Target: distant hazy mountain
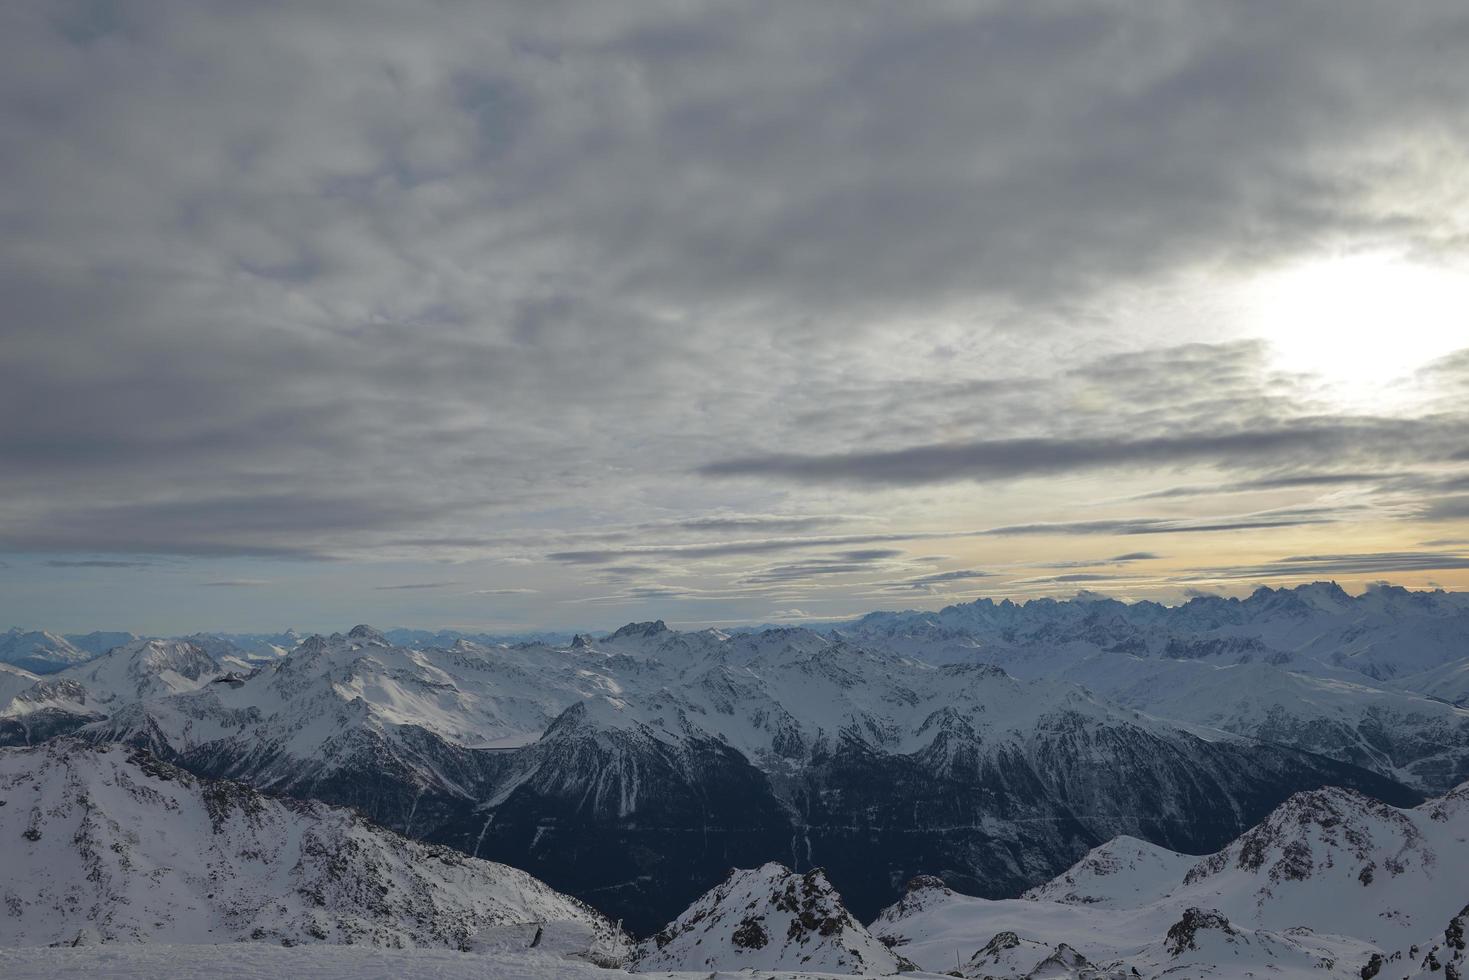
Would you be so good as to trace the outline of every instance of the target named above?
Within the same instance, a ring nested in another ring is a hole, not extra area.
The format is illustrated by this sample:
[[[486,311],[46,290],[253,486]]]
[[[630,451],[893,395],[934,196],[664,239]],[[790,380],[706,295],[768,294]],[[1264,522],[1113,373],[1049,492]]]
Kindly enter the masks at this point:
[[[140,638],[131,632],[107,631],[94,631],[86,634],[65,634],[65,639],[76,648],[95,657],[115,647],[132,642]]]
[[[18,628],[13,628],[0,635],[0,663],[6,663],[37,674],[51,673],[88,660],[93,655],[76,647],[61,636],[42,630],[24,631]]]

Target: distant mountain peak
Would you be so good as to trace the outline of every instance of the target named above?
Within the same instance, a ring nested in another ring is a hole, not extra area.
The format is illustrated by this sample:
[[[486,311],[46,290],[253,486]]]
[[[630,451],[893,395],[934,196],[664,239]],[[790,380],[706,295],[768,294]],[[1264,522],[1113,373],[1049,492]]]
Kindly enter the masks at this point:
[[[391,644],[382,632],[370,626],[363,624],[359,624],[351,629],[347,635],[347,639],[363,643],[386,646]]]
[[[663,633],[671,632],[664,621],[660,619],[655,621],[630,623],[618,629],[607,638],[613,640],[631,638],[642,638],[656,636]]]

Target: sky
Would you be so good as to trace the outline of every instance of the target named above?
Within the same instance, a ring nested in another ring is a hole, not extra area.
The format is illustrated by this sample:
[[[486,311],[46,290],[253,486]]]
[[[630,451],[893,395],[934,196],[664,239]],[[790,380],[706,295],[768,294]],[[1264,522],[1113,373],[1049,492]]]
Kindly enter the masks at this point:
[[[0,625],[144,631],[338,629],[357,622],[497,631],[599,628],[658,617],[676,625],[817,621],[883,608],[933,608],[978,597],[1101,595],[1173,601],[1322,579],[1469,590],[1469,5],[1447,2],[761,3],[408,3],[222,0],[13,0],[0,6]]]

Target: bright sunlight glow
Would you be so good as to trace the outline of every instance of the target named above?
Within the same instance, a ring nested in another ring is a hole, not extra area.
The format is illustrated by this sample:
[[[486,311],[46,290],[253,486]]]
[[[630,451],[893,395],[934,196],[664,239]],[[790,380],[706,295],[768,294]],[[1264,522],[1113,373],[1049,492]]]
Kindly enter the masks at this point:
[[[1247,290],[1245,314],[1249,331],[1270,341],[1281,369],[1318,375],[1344,400],[1380,406],[1406,398],[1405,386],[1397,384],[1430,360],[1469,345],[1469,274],[1462,270],[1415,264],[1393,253],[1374,252],[1348,255],[1304,264],[1263,278]]]

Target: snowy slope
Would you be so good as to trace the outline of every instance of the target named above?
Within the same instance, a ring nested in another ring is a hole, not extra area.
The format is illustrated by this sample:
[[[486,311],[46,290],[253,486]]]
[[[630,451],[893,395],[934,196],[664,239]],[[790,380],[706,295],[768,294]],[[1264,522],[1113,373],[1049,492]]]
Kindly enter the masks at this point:
[[[1389,954],[1372,956],[1359,975],[1365,980],[1462,980],[1469,975],[1469,906],[1466,906],[1451,918],[1441,935],[1432,936],[1430,940]]]
[[[629,974],[563,958],[524,953],[480,954],[431,949],[398,950],[362,947],[316,946],[283,947],[258,943],[241,943],[225,946],[149,945],[0,949],[0,975],[9,980],[56,980],[86,976],[122,980],[279,980],[284,976],[316,980],[570,980],[627,980]],[[703,970],[695,973],[659,973],[645,975],[651,980],[750,980],[752,974]],[[834,975],[811,972],[761,971],[761,980],[824,980]]]
[[[1403,678],[1400,683],[1407,689],[1421,692],[1425,695],[1463,707],[1469,707],[1469,656],[1440,666],[1424,672]]]
[[[820,869],[800,875],[775,862],[757,868],[732,871],[726,879],[699,899],[674,921],[638,947],[634,962],[638,971],[712,969],[746,970],[805,969],[837,973],[888,975],[898,972],[903,963],[853,918]]]
[[[313,803],[282,803],[233,783],[205,781],[122,746],[93,750],[62,739],[38,748],[0,750],[0,838],[8,841],[0,900],[0,946],[102,941],[221,942],[249,939],[286,943],[332,943],[455,948],[527,942],[522,925],[539,922],[574,946],[617,952],[619,939],[602,916],[520,871],[410,841],[368,823],[350,812]]]
[[[31,687],[41,680],[41,676],[10,664],[0,663],[0,708],[18,693]]]
[[[1121,836],[1098,846],[1060,876],[1025,893],[1024,899],[1111,908],[1127,908],[1162,900],[1198,859],[1131,837]]]
[[[1137,969],[1146,977],[1184,969],[1190,975],[1237,976],[1240,970],[1274,968],[1356,977],[1373,954],[1427,946],[1434,933],[1461,908],[1465,897],[1463,871],[1469,867],[1469,786],[1413,809],[1397,809],[1344,790],[1299,793],[1226,848],[1200,860],[1131,842],[1117,840],[1097,849],[1063,875],[1017,900],[988,901],[957,894],[934,879],[919,880],[902,900],[883,912],[870,931],[923,968],[940,969],[958,961],[972,964],[967,975],[1028,976],[1030,954],[1067,944],[1096,964]]]

